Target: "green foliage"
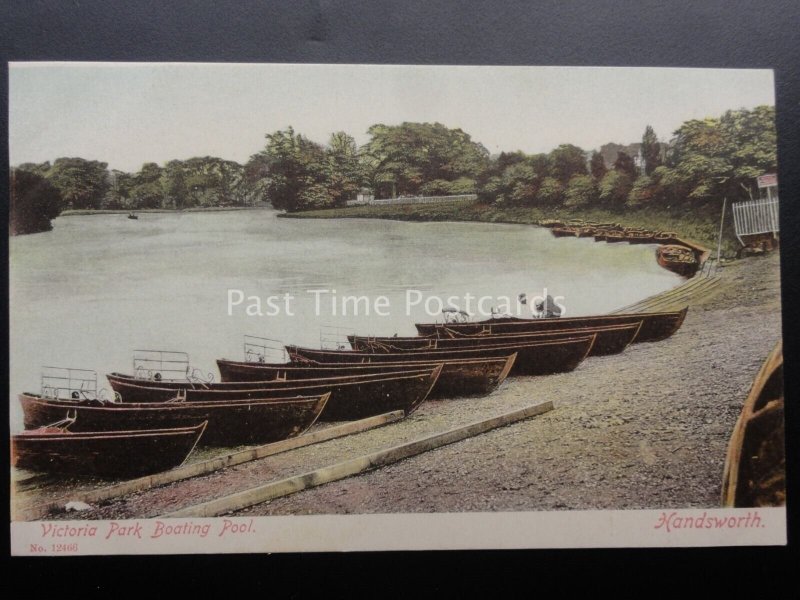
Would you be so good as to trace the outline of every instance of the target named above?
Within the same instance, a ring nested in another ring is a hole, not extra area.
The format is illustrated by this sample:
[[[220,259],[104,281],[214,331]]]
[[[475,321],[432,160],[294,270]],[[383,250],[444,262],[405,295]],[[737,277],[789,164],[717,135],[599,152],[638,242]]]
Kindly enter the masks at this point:
[[[460,129],[450,129],[439,123],[404,123],[398,126],[376,124],[369,128],[370,140],[362,149],[363,159],[370,184],[379,197],[422,194],[422,185],[436,180],[453,181],[463,178],[473,178],[488,165],[488,151],[481,145],[472,141],[470,136]]]
[[[561,204],[564,199],[564,188],[560,182],[560,181],[552,177],[544,178],[538,191],[537,197],[541,204],[546,205],[554,205]]]
[[[636,178],[639,174],[634,159],[624,151],[620,151],[617,156],[614,166],[614,170],[625,175],[631,180]]]
[[[12,235],[35,233],[52,229],[51,220],[61,212],[62,199],[59,190],[40,174],[17,168],[11,170],[9,229]]]
[[[652,177],[647,175],[642,175],[634,181],[626,203],[631,207],[640,207],[650,204],[656,200],[661,192],[660,186],[656,177]]]
[[[608,170],[606,166],[605,161],[601,153],[595,151],[592,155],[590,162],[590,173],[597,183],[604,177]]]
[[[643,158],[645,162],[645,174],[648,175],[652,174],[654,170],[660,166],[662,162],[661,157],[661,147],[657,137],[652,127],[648,125],[643,135],[641,149]]]
[[[596,203],[598,192],[594,181],[592,177],[588,175],[576,175],[570,180],[565,193],[565,206],[573,207],[588,206]]]
[[[623,206],[626,202],[632,186],[631,178],[628,174],[619,170],[610,170],[604,177],[598,186],[598,196],[601,203],[609,207],[618,207]]]
[[[322,194],[320,187],[326,183],[326,179],[328,163],[325,148],[299,134],[295,134],[294,129],[290,127],[285,130],[280,130],[266,136],[268,141],[264,153],[268,175],[265,190],[272,204],[276,208],[291,211],[301,210],[307,206],[317,206],[327,198],[332,202],[332,194]]]
[[[46,174],[47,179],[58,189],[65,204],[64,208],[87,209],[99,209],[109,186],[106,169],[107,163],[87,160],[80,158],[57,158]]]
[[[556,179],[565,186],[573,176],[587,174],[586,156],[584,151],[579,147],[569,144],[564,144],[559,146],[549,154],[550,176]]]

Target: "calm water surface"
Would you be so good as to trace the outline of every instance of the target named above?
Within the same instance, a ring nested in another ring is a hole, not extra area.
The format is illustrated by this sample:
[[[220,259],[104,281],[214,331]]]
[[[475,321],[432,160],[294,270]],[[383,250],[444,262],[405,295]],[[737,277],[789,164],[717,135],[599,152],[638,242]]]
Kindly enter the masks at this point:
[[[552,296],[562,296],[569,315],[604,313],[679,284],[682,279],[656,265],[653,245],[599,244],[591,239],[555,239],[547,229],[528,226],[479,223],[415,223],[374,220],[310,220],[278,219],[274,210],[140,215],[137,221],[123,215],[68,216],[55,219],[53,231],[10,239],[11,430],[21,429],[21,414],[15,394],[24,391],[39,391],[42,364],[93,369],[99,373],[98,387],[108,386],[102,375],[111,371],[132,371],[132,350],[150,348],[187,351],[193,365],[216,375],[215,358],[243,358],[243,333],[319,347],[321,327],[335,324],[368,335],[415,335],[414,322],[431,321],[422,303],[407,310],[407,289],[419,290],[424,298],[458,296],[463,309],[465,295],[516,298],[521,291],[533,296],[546,287]],[[334,316],[328,295],[323,295],[318,316],[312,289],[336,290],[336,296],[387,296],[390,316],[367,314]],[[228,289],[259,297],[266,312],[268,295],[292,294],[290,309],[296,316],[247,316],[244,303],[228,315]]]

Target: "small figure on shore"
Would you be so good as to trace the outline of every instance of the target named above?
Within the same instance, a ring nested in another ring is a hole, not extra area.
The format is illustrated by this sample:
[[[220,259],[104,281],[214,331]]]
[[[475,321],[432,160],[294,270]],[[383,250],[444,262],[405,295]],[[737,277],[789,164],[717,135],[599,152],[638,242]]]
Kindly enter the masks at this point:
[[[535,306],[535,311],[534,316],[537,318],[556,318],[562,315],[561,307],[556,304],[552,296],[547,295],[545,299],[536,301]]]

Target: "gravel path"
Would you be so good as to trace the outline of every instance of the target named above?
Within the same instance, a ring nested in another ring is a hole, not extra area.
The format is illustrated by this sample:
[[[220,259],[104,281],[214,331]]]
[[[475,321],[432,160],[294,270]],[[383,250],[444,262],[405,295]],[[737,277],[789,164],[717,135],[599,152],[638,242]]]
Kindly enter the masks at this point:
[[[735,262],[721,270],[722,284],[714,296],[691,308],[682,329],[665,342],[633,345],[620,355],[588,359],[573,373],[544,377],[511,379],[487,398],[428,401],[406,420],[378,429],[256,461],[205,476],[122,498],[80,514],[80,518],[111,519],[156,516],[188,505],[306,471],[545,400],[555,401],[554,411],[354,477],[264,503],[236,513],[240,515],[262,515],[652,508],[718,506],[724,458],[728,439],[755,374],[780,336],[780,304],[778,254]]]

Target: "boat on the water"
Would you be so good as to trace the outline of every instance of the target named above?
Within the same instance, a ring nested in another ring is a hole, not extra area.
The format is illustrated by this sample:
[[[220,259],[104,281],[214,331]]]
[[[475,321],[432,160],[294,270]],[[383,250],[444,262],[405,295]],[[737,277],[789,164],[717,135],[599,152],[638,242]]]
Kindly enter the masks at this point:
[[[214,401],[219,402],[256,398],[303,396],[312,396],[318,394],[331,394],[326,407],[319,418],[323,421],[358,419],[396,410],[403,410],[407,415],[414,411],[426,398],[438,376],[440,364],[423,367],[413,367],[389,372],[298,380],[281,380],[246,382],[230,382],[197,384],[175,381],[149,381],[115,373],[107,376],[112,387],[124,403],[133,402],[146,403],[165,402],[179,394],[189,403]]]
[[[94,432],[181,427],[207,421],[207,427],[200,441],[200,445],[223,446],[269,443],[300,435],[316,421],[326,404],[329,394],[325,393],[311,397],[269,398],[199,402],[176,401],[155,403],[128,403],[81,399],[77,400],[45,398],[35,394],[20,394],[19,399],[23,410],[25,427],[29,429],[41,427],[65,418],[76,418],[71,430],[77,432]]]
[[[779,342],[770,354],[757,375],[733,430],[728,448],[723,472],[722,505],[729,508],[740,507],[779,506],[786,502],[785,422],[782,343]]]
[[[52,473],[57,475],[90,476],[105,478],[127,478],[145,476],[180,466],[196,446],[207,426],[206,420],[192,426],[154,429],[70,432],[77,419],[69,418],[53,424],[13,435],[11,439],[11,465],[23,469]]]
[[[589,356],[600,356],[620,353],[634,341],[642,325],[642,320],[625,324],[549,331],[490,334],[474,334],[464,333],[443,323],[432,335],[413,337],[370,337],[349,335],[348,340],[353,350],[384,353],[409,350],[442,349],[453,349],[496,344],[524,343],[549,340],[556,340],[590,334],[597,334]]]
[[[132,212],[128,214],[127,218],[130,219],[134,220],[138,220],[138,215],[136,215],[136,214]]]
[[[634,313],[592,316],[526,319],[511,317],[506,317],[466,323],[446,324],[447,328],[465,334],[483,334],[487,335],[513,333],[537,332],[571,329],[586,329],[614,325],[630,324],[641,321],[641,328],[632,343],[660,341],[673,335],[681,326],[688,311],[687,307],[680,311],[670,312]],[[436,335],[437,329],[444,326],[440,323],[426,323],[414,325],[421,336]]]
[[[678,237],[677,233],[673,232],[659,232],[654,235],[655,242],[662,244],[669,244],[673,243]]]
[[[332,377],[355,376],[371,374],[386,375],[411,369],[426,369],[440,364],[443,368],[433,388],[429,394],[429,398],[446,398],[468,396],[479,396],[488,394],[501,385],[508,375],[516,359],[516,352],[496,358],[440,359],[435,362],[425,361],[409,361],[366,364],[361,362],[324,364],[304,359],[298,362],[276,363],[247,362],[218,359],[217,364],[223,382],[263,381],[288,381],[298,383],[322,377]]]
[[[558,237],[572,237],[576,236],[576,229],[571,226],[565,226],[561,227],[555,227],[551,228],[551,232],[553,236]]]
[[[651,244],[656,242],[655,237],[656,233],[648,230],[640,230],[636,231],[631,231],[626,233],[627,241],[631,244]]]
[[[656,250],[656,255],[658,264],[665,268],[685,277],[691,277],[695,275],[700,266],[699,260],[695,251],[684,246],[676,245],[660,245]]]
[[[584,336],[552,341],[542,341],[529,343],[491,344],[467,348],[432,350],[416,350],[381,353],[359,352],[351,350],[320,350],[295,346],[285,346],[292,361],[298,362],[305,359],[321,363],[374,363],[408,361],[436,361],[442,359],[482,358],[507,356],[511,353],[516,353],[517,357],[509,375],[543,375],[574,370],[588,355],[597,336],[593,334]]]

